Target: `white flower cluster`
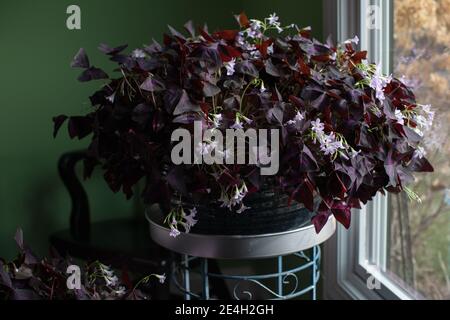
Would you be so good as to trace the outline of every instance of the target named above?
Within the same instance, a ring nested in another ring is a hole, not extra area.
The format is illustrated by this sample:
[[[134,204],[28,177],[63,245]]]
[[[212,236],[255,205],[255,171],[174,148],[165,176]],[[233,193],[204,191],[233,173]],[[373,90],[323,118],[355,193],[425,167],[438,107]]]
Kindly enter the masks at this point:
[[[226,69],[228,77],[229,76],[234,75],[235,71],[236,58],[231,58],[233,59],[228,62],[225,62],[224,65]]]
[[[426,131],[431,129],[433,123],[434,117],[434,111],[431,110],[431,105],[418,105],[422,108],[420,114],[416,114],[413,118],[413,119],[421,129]],[[422,131],[421,131],[417,133],[421,134],[419,135],[423,135]]]
[[[203,142],[199,142],[199,143],[196,148],[196,152],[201,155],[205,155],[209,154],[215,149],[218,147],[218,142],[216,141],[207,141]]]
[[[402,114],[401,110],[397,109],[395,111],[395,116],[397,123],[402,124],[400,125],[404,125],[404,121],[403,112]]]
[[[424,136],[424,131],[429,131],[432,126],[434,118],[434,111],[431,110],[431,105],[419,105],[421,108],[420,113],[414,113],[412,119],[417,125],[415,128],[412,128],[416,133],[422,137]],[[418,146],[414,153],[414,157],[418,157],[419,159],[423,158],[426,154],[425,148]]]
[[[357,35],[356,34],[353,38],[345,40],[344,43],[346,44],[355,43],[353,44],[358,45],[359,41],[359,39]]]
[[[413,112],[406,110],[405,111],[395,110],[395,116],[398,123],[405,125],[405,117],[407,120],[407,125],[411,119],[416,125],[413,129],[419,136],[424,136],[424,131],[428,131],[431,129],[434,119],[434,111],[431,110],[431,105],[419,105],[420,109],[416,110]]]
[[[104,279],[108,287],[109,286],[113,286],[117,285],[119,280],[117,276],[115,275],[113,270],[108,266],[105,265],[101,263],[98,263],[98,267],[100,276]]]
[[[297,112],[293,119],[287,121],[286,124],[294,126],[298,131],[302,122],[303,119],[304,121],[304,115],[298,111]]]
[[[169,235],[172,237],[176,237],[181,233],[178,229],[178,225],[180,225],[184,228],[186,233],[190,232],[191,227],[192,227],[197,223],[197,219],[195,219],[197,213],[197,209],[195,207],[189,210],[190,211],[189,215],[186,214],[183,208],[180,207],[179,210],[181,210],[181,215],[180,220],[177,220],[174,216],[170,225],[170,231]]]
[[[211,114],[212,118],[213,126],[214,128],[218,128],[220,125],[223,119],[223,118],[222,114]]]
[[[236,38],[236,43],[243,49],[248,52],[252,58],[260,58],[260,53],[254,43],[259,40],[263,39],[265,32],[269,30],[277,30],[280,34],[284,29],[291,28],[297,28],[296,24],[292,24],[288,26],[283,28],[276,13],[273,13],[263,20],[251,19],[250,24],[248,28],[244,30],[239,32]],[[273,44],[266,48],[269,54],[273,53]]]
[[[340,139],[337,138],[334,132],[327,134],[324,131],[324,124],[319,120],[321,119],[317,119],[311,122],[311,128],[314,134],[314,142],[318,141],[320,145],[320,150],[326,155],[333,155],[339,151],[347,151],[347,148]],[[352,151],[352,157],[358,153],[354,154]]]
[[[418,158],[420,159],[426,156],[426,152],[424,148],[420,146],[418,146],[416,150],[414,152],[413,156]]]
[[[244,128],[243,125],[244,122],[249,125],[252,124],[253,120],[252,120],[240,113],[237,113],[236,115],[235,122],[229,127],[232,129],[239,130],[237,129],[242,129]],[[262,85],[260,90],[262,91],[265,90],[264,86]]]
[[[369,86],[376,91],[376,98],[382,101],[385,99],[384,93],[384,89],[386,85],[390,83],[392,79],[392,74],[387,77],[382,74],[381,70],[381,66],[382,65],[378,64],[372,76],[370,81]]]
[[[232,155],[232,151],[228,149],[222,150],[220,149],[222,148],[218,148],[219,146],[218,142],[213,140],[214,141],[209,141],[201,142],[197,145],[196,150],[197,153],[202,156],[209,155],[213,153],[213,151],[225,160],[225,161],[229,159]]]
[[[242,201],[248,193],[248,189],[244,181],[240,187],[236,186],[234,188],[231,194],[230,195],[223,191],[222,190],[221,196],[219,199],[220,202],[222,202],[221,207],[226,207],[230,210],[235,206],[240,205],[240,208],[235,212],[240,213],[241,213],[250,207],[246,207]]]
[[[103,279],[105,282],[106,286],[110,287],[115,295],[118,296],[123,296],[126,292],[126,288],[123,286],[118,286],[119,284],[119,280],[112,269],[110,267],[99,262],[97,262],[95,266],[96,267],[96,271],[94,274],[95,277],[99,277]]]

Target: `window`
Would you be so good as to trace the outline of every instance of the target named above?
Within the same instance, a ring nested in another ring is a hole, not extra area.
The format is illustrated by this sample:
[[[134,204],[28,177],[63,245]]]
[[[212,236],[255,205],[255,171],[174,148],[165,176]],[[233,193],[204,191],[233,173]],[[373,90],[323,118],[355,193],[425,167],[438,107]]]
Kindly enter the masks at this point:
[[[449,133],[450,109],[448,105],[450,91],[450,52],[447,46],[450,41],[450,0],[324,0],[325,18],[325,32],[333,34],[335,39],[342,41],[358,34],[361,40],[360,47],[368,50],[369,60],[381,63],[385,74],[393,73],[414,87],[418,103],[431,103],[435,112],[435,123],[426,140],[426,151],[435,168],[435,174],[424,176],[418,175],[413,188],[422,198],[422,203],[411,202],[403,195],[378,196],[359,212],[354,212],[351,230],[347,231],[339,228],[334,238],[325,245],[325,298],[379,299],[450,299],[449,269],[450,265],[450,151]]]

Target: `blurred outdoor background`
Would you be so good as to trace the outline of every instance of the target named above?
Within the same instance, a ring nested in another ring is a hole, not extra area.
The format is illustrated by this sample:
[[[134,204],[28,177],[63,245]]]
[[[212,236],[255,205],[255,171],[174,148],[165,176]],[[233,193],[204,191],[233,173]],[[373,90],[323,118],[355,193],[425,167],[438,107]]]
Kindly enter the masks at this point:
[[[430,104],[435,112],[433,127],[426,134],[425,146],[427,156],[436,171],[432,174],[419,176],[413,189],[422,197],[422,203],[409,202],[404,195],[390,196],[389,264],[388,269],[408,286],[422,294],[424,298],[439,299],[450,299],[450,141],[449,137],[450,129],[450,0],[394,0],[393,46],[392,57],[393,74],[399,77],[404,76],[405,81],[415,90],[417,101],[423,104]]]

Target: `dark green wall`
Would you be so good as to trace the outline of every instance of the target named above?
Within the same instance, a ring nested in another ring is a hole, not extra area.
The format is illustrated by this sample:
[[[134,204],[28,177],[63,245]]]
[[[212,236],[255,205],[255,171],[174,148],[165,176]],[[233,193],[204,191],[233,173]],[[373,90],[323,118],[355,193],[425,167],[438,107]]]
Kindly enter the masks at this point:
[[[12,239],[17,226],[23,227],[27,242],[41,253],[45,253],[48,234],[55,230],[67,227],[70,201],[57,175],[56,162],[62,152],[83,147],[86,143],[67,139],[65,131],[56,139],[52,138],[51,117],[58,114],[77,114],[86,112],[89,108],[88,97],[100,83],[81,84],[75,80],[80,71],[69,68],[69,63],[80,46],[86,49],[93,64],[110,70],[113,66],[96,49],[100,41],[113,45],[128,43],[131,47],[149,43],[151,38],[160,39],[168,24],[180,28],[185,21],[192,19],[198,23],[207,22],[211,30],[221,27],[231,27],[235,26],[232,14],[245,10],[249,16],[263,17],[272,12],[277,12],[285,24],[295,22],[302,26],[311,25],[317,37],[322,34],[322,1],[230,0],[226,1],[136,0],[111,0],[107,1],[91,0],[39,0],[2,0],[0,4],[0,213],[0,256],[11,258],[16,249]],[[113,195],[98,174],[86,184],[91,201],[94,220],[130,214],[131,206],[121,194]],[[82,13],[82,29],[71,31],[66,28],[66,7],[71,4],[80,5]]]

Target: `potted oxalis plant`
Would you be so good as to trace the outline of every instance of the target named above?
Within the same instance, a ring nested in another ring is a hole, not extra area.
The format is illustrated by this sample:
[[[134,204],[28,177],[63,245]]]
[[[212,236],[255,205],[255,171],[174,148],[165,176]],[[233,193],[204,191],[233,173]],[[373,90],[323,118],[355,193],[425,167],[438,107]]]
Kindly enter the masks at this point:
[[[133,193],[133,186],[144,180],[145,187],[141,195],[146,204],[159,204],[171,236],[190,231],[221,234],[247,234],[288,230],[311,218],[318,233],[332,214],[345,228],[350,226],[351,208],[359,208],[379,192],[406,192],[413,199],[420,199],[407,185],[413,180],[412,172],[429,172],[433,170],[421,145],[424,130],[431,126],[433,114],[428,105],[417,104],[412,90],[395,77],[383,75],[379,65],[367,63],[365,51],[357,51],[358,38],[349,39],[342,44],[322,43],[312,38],[310,28],[300,28],[296,25],[282,26],[274,13],[263,20],[248,19],[244,13],[236,16],[240,29],[211,32],[205,27],[196,30],[191,22],[185,25],[186,33],[182,34],[170,27],[170,34],[165,34],[161,45],[156,42],[125,55],[126,46],[113,48],[103,44],[98,48],[118,64],[117,77],[110,77],[103,71],[91,65],[82,48],[74,59],[71,66],[84,69],[79,81],[105,79],[106,83],[90,97],[94,109],[86,115],[69,117],[62,115],[54,118],[55,134],[67,118],[69,135],[80,139],[92,134],[85,162],[85,175],[89,176],[96,165],[102,167],[105,179],[114,192],[122,190],[129,199]],[[244,135],[244,148],[220,141],[232,130],[242,133],[251,130],[269,129],[274,134],[265,140],[266,149],[250,149],[252,135]],[[180,147],[180,137],[193,138]],[[276,168],[275,172],[263,173],[267,166]],[[244,162],[235,161],[242,149]],[[270,154],[270,164],[261,160]],[[181,133],[174,138],[177,129],[182,129]]]

